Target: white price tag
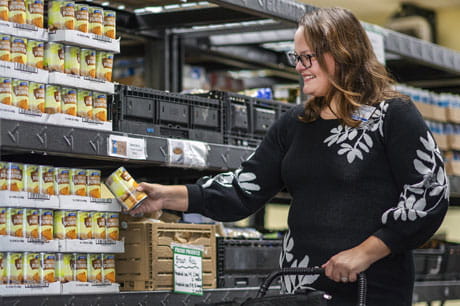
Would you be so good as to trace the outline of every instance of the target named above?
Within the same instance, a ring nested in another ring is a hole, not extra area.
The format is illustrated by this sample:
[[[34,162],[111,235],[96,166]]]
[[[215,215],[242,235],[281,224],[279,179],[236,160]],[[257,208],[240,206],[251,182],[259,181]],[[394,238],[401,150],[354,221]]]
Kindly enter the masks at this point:
[[[385,65],[385,57],[384,42],[384,38],[382,34],[375,31],[369,30],[366,31],[366,32],[373,48],[373,49],[378,61],[384,65]]]
[[[145,139],[141,138],[134,138],[114,135],[110,135],[108,141],[108,155],[111,156],[132,159],[142,160],[146,160],[147,156],[146,155],[146,144]]]
[[[202,265],[202,250],[186,247],[186,244],[181,246],[173,246],[173,251],[174,255],[173,259],[174,271],[174,292],[196,295],[203,295]]]
[[[168,160],[169,164],[175,165],[195,167],[206,167],[207,163],[207,158],[209,150],[209,145],[203,142],[186,140],[178,139],[168,139]]]

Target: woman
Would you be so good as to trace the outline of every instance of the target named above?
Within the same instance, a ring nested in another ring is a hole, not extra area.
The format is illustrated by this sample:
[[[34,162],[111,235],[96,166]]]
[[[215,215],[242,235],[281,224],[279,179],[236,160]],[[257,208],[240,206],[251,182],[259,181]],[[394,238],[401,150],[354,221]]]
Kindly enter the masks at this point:
[[[376,59],[369,41],[358,20],[348,10],[337,8],[310,11],[301,19],[294,37],[295,51],[290,56],[303,80],[303,92],[311,97],[304,105],[293,108],[274,124],[254,154],[234,172],[203,179],[201,183],[184,186],[166,186],[142,183],[140,188],[149,194],[149,199],[132,213],[148,212],[164,208],[200,213],[217,220],[234,221],[253,214],[281,189],[286,186],[292,197],[288,220],[289,230],[284,240],[280,263],[284,267],[323,266],[327,277],[309,276],[283,279],[284,287],[290,292],[308,286],[324,290],[333,296],[333,305],[356,305],[358,272],[366,271],[368,283],[368,305],[411,305],[413,282],[413,264],[411,250],[430,238],[440,225],[447,209],[449,192],[441,154],[421,116],[409,100],[393,90],[385,69]]]

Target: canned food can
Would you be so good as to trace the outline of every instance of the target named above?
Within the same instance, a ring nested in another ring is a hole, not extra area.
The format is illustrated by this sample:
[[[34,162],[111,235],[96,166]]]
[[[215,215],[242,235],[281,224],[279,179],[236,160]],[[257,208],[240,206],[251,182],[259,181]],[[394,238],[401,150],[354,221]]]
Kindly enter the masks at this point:
[[[77,234],[79,239],[83,240],[92,239],[92,212],[82,211],[78,211],[77,214]]]
[[[92,254],[88,254],[88,280],[89,282],[98,283],[102,283],[102,254],[98,253],[94,253]]]
[[[101,121],[107,121],[107,94],[99,92],[93,92],[93,116],[94,120]]]
[[[47,42],[45,45],[45,49],[44,68],[50,72],[64,72],[64,45],[59,43],[51,42]]]
[[[45,113],[53,114],[56,113],[60,113],[61,111],[61,91],[59,86],[55,85],[48,85],[50,84],[46,85],[45,96]]]
[[[0,78],[0,103],[8,105],[11,105],[12,103],[12,82],[11,78],[2,78],[4,77]]]
[[[92,33],[99,35],[103,35],[104,12],[102,8],[90,6],[89,9],[89,32]]]
[[[11,59],[11,37],[10,35],[0,34],[0,60],[5,61],[10,61]],[[1,9],[1,5],[0,7]]]
[[[53,240],[54,238],[54,214],[53,210],[47,209],[40,209],[39,233],[39,238],[43,240]]]
[[[8,0],[0,0],[0,20],[5,21],[9,21],[9,13]]]
[[[104,10],[104,35],[107,37],[114,39],[116,38],[116,12],[114,11]]]
[[[87,195],[93,198],[101,198],[101,172],[102,171],[98,170],[89,169],[88,171],[87,169],[87,181],[88,193]]]
[[[39,193],[41,194],[54,195],[56,194],[55,187],[55,171],[54,167],[41,165],[39,167]]]
[[[61,91],[61,109],[62,113],[74,116],[76,116],[77,112],[77,90],[73,88],[62,88]]]
[[[29,83],[28,81],[13,79],[12,82],[12,105],[23,109],[28,110],[29,106],[29,98],[28,100],[29,92]]]
[[[39,28],[43,28],[44,26],[44,1],[42,0],[26,0],[25,5],[26,3],[26,23],[29,24],[33,25]]]
[[[8,188],[7,174],[8,172],[8,163],[2,162],[0,160],[0,190],[7,190]]]
[[[93,119],[93,110],[92,112],[93,106],[93,101],[92,92],[88,90],[82,89],[78,89],[77,92],[77,116],[83,118],[89,119]]]
[[[7,235],[7,228],[6,224],[7,220],[7,208],[1,207],[0,208],[0,236],[4,236]],[[0,275],[2,275],[1,273]],[[0,282],[1,284],[1,280]]]
[[[71,169],[70,172],[70,191],[72,195],[86,196],[87,194],[87,183],[86,170],[82,169]]]
[[[105,212],[93,212],[92,217],[92,230],[93,228],[92,235],[93,239],[106,239],[106,217],[107,217]]]
[[[7,189],[11,191],[24,191],[24,179],[23,175],[24,171],[24,167],[23,164],[17,163],[7,163],[7,184],[8,188]]]
[[[26,22],[26,9],[24,0],[9,0],[9,21],[12,22],[20,24],[25,24]]]
[[[38,169],[38,165],[29,164],[25,164],[23,165],[24,171],[24,189],[26,192],[33,193],[39,193],[39,180]]]
[[[110,82],[112,81],[112,77],[113,57],[114,59],[113,53],[104,51],[98,51],[96,54],[96,78]]]
[[[23,255],[24,261],[23,270],[24,280],[24,284],[37,284],[41,282],[42,267],[41,262],[40,253],[33,253],[25,252]]]
[[[67,253],[57,253],[56,256],[56,280],[61,282],[62,283],[70,282],[71,281],[75,281],[74,266],[75,268],[75,254]]]
[[[29,101],[29,110],[37,112],[43,113],[45,109],[45,84],[38,83],[29,81],[29,96],[28,94]]]
[[[89,6],[84,4],[75,4],[75,13],[76,21],[75,30],[86,33],[88,33],[89,29]]]
[[[88,77],[95,78],[96,76],[96,51],[94,50],[81,48],[80,61],[80,75],[84,77]]]
[[[6,281],[4,280],[5,272],[6,272],[5,269],[6,260],[5,255],[3,252],[0,252],[0,284],[2,284]]]
[[[18,37],[13,36],[11,39],[11,60],[12,62],[16,62],[22,64],[26,64],[27,62],[27,40],[26,38]]]
[[[75,24],[75,5],[73,1],[53,1],[48,3],[48,27],[50,31],[59,30],[57,29],[66,30],[74,30]]]
[[[38,239],[39,237],[39,231],[40,213],[39,209],[30,208],[26,208],[28,209],[25,209],[25,220],[26,218],[25,227],[26,237],[29,238]]]
[[[10,252],[6,252],[6,260],[5,273],[6,283],[9,284],[22,284],[23,282],[23,262],[24,258],[23,257],[23,253]]]
[[[71,211],[59,210],[54,212],[54,236],[58,239],[77,239],[77,215],[76,211]]]
[[[143,200],[147,198],[147,194],[136,190],[138,184],[131,176],[124,167],[121,167],[116,170],[107,178],[105,183],[118,201],[126,210],[130,210],[140,205]]]
[[[23,208],[7,208],[6,227],[7,234],[10,236],[17,237],[24,237],[25,221],[25,209]]]
[[[76,254],[75,257],[75,275],[76,281],[83,282],[87,282],[88,280],[88,258],[87,254]]]
[[[115,275],[116,275],[115,270],[115,255],[113,254],[104,254],[102,255],[103,259],[103,282],[108,283],[115,283],[116,280]]]
[[[41,41],[31,40],[29,39],[27,43],[27,58],[26,60],[28,65],[39,69],[43,69],[44,67],[44,49],[45,43]]]
[[[107,214],[106,227],[107,235],[106,239],[115,241],[119,240],[119,214],[115,212],[108,212]]]
[[[64,49],[64,72],[68,74],[79,75],[80,75],[80,48],[75,46],[65,46]]]
[[[70,195],[70,169],[68,168],[61,168],[59,167],[54,169],[56,169],[57,194],[62,195]]]
[[[41,257],[41,264],[42,268],[41,270],[40,281],[43,283],[52,283],[56,281],[56,260],[57,262],[56,254],[52,253],[40,253]]]

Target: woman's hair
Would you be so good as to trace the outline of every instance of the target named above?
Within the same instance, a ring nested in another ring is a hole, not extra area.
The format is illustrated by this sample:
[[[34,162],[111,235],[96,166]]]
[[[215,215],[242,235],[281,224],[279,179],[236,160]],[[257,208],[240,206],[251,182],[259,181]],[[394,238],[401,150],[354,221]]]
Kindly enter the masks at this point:
[[[360,122],[351,118],[352,113],[361,105],[371,105],[381,102],[382,100],[402,95],[392,89],[394,82],[389,76],[384,66],[378,61],[365,31],[355,16],[348,10],[340,8],[320,8],[305,14],[299,21],[299,27],[304,27],[304,36],[308,45],[316,55],[317,62],[324,71],[328,71],[324,57],[324,53],[328,53],[335,59],[335,75],[328,75],[332,86],[324,97],[311,97],[305,102],[304,114],[299,118],[305,122],[312,122],[319,118],[321,110],[324,106],[328,106],[333,99],[338,102],[335,114],[344,125],[357,126]]]

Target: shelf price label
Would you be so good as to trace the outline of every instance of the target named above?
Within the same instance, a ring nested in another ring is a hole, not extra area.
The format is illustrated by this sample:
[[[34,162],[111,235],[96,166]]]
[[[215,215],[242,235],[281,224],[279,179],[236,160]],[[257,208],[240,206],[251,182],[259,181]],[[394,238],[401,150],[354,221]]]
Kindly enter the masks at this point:
[[[110,135],[108,141],[108,155],[110,156],[124,158],[140,160],[146,160],[146,144],[145,139],[141,138],[134,138],[122,136],[114,135]]]
[[[174,285],[174,292],[195,295],[203,295],[202,265],[202,250],[185,245],[175,245],[173,248]]]
[[[208,153],[210,149],[208,144],[203,142],[179,139],[167,139],[168,149],[168,163],[171,165],[175,165],[183,167],[206,167],[207,163],[207,159]]]

